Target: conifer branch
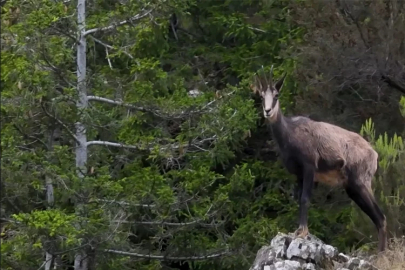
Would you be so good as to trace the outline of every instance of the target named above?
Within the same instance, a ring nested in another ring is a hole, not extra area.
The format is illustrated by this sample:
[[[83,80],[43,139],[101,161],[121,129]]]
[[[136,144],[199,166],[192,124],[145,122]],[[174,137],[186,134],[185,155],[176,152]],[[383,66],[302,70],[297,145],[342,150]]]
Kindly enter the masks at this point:
[[[91,35],[90,37],[96,42],[109,49],[115,50],[117,49],[112,46],[96,38]],[[123,50],[122,52],[128,56],[129,58],[134,59],[134,57],[130,54],[127,52]]]
[[[54,116],[50,114],[44,106],[42,102],[42,100],[40,103],[43,110],[45,114],[49,117],[53,119],[66,130],[71,137],[79,144],[80,144],[80,142],[76,136],[62,121],[58,119]]]

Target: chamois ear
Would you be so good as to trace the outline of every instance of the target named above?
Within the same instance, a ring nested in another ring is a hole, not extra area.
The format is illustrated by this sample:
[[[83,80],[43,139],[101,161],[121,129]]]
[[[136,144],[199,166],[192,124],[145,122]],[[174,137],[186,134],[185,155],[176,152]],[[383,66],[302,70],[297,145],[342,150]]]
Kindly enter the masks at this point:
[[[258,94],[260,91],[261,85],[260,81],[257,77],[256,75],[254,78],[254,83],[250,85],[250,87],[254,94]]]
[[[254,85],[256,84],[252,84],[251,83],[250,88],[253,92],[255,94],[259,93],[258,92],[258,90],[256,86]]]
[[[280,91],[281,90],[284,83],[284,80],[287,74],[284,74],[282,78],[278,80],[275,84],[275,88],[279,93]]]

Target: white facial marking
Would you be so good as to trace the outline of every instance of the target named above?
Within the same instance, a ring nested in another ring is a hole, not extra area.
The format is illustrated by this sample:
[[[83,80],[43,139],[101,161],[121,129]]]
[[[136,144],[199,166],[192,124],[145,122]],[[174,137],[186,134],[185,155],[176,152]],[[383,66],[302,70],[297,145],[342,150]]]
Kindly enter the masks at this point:
[[[277,96],[277,92],[275,91],[271,91],[268,87],[267,90],[261,93],[262,98],[262,102],[264,117],[267,118],[273,118],[273,117],[276,113],[278,109],[278,100],[274,100],[278,98]]]

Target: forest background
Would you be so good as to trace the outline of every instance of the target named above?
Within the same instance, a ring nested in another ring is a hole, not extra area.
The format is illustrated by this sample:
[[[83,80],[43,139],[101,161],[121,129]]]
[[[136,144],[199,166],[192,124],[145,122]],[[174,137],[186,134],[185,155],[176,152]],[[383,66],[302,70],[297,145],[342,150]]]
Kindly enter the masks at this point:
[[[258,249],[279,232],[290,232],[297,228],[298,206],[293,198],[294,178],[288,174],[278,160],[274,143],[262,117],[260,102],[249,89],[253,74],[262,68],[267,71],[274,65],[274,77],[288,74],[279,100],[286,115],[305,115],[317,120],[330,122],[361,134],[370,141],[379,154],[379,169],[374,181],[375,193],[386,214],[390,239],[400,239],[405,233],[405,157],[404,153],[405,117],[405,0],[318,1],[276,0],[149,0],[2,0],[1,103],[1,261],[2,269],[210,269],[248,269]],[[375,250],[377,237],[372,222],[349,199],[342,190],[317,185],[308,216],[310,232],[347,253],[355,249]]]

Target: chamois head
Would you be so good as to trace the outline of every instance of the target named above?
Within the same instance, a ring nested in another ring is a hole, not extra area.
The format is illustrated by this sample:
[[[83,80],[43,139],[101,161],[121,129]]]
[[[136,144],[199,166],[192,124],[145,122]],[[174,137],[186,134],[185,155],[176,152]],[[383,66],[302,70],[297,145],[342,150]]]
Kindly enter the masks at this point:
[[[255,94],[259,94],[262,100],[263,113],[265,118],[270,118],[270,120],[276,117],[276,115],[279,109],[279,103],[278,96],[280,92],[284,82],[286,75],[285,75],[279,80],[274,84],[272,80],[272,75],[273,65],[271,68],[269,79],[264,75],[260,76],[256,75],[254,80],[255,80],[254,84],[251,87]]]

